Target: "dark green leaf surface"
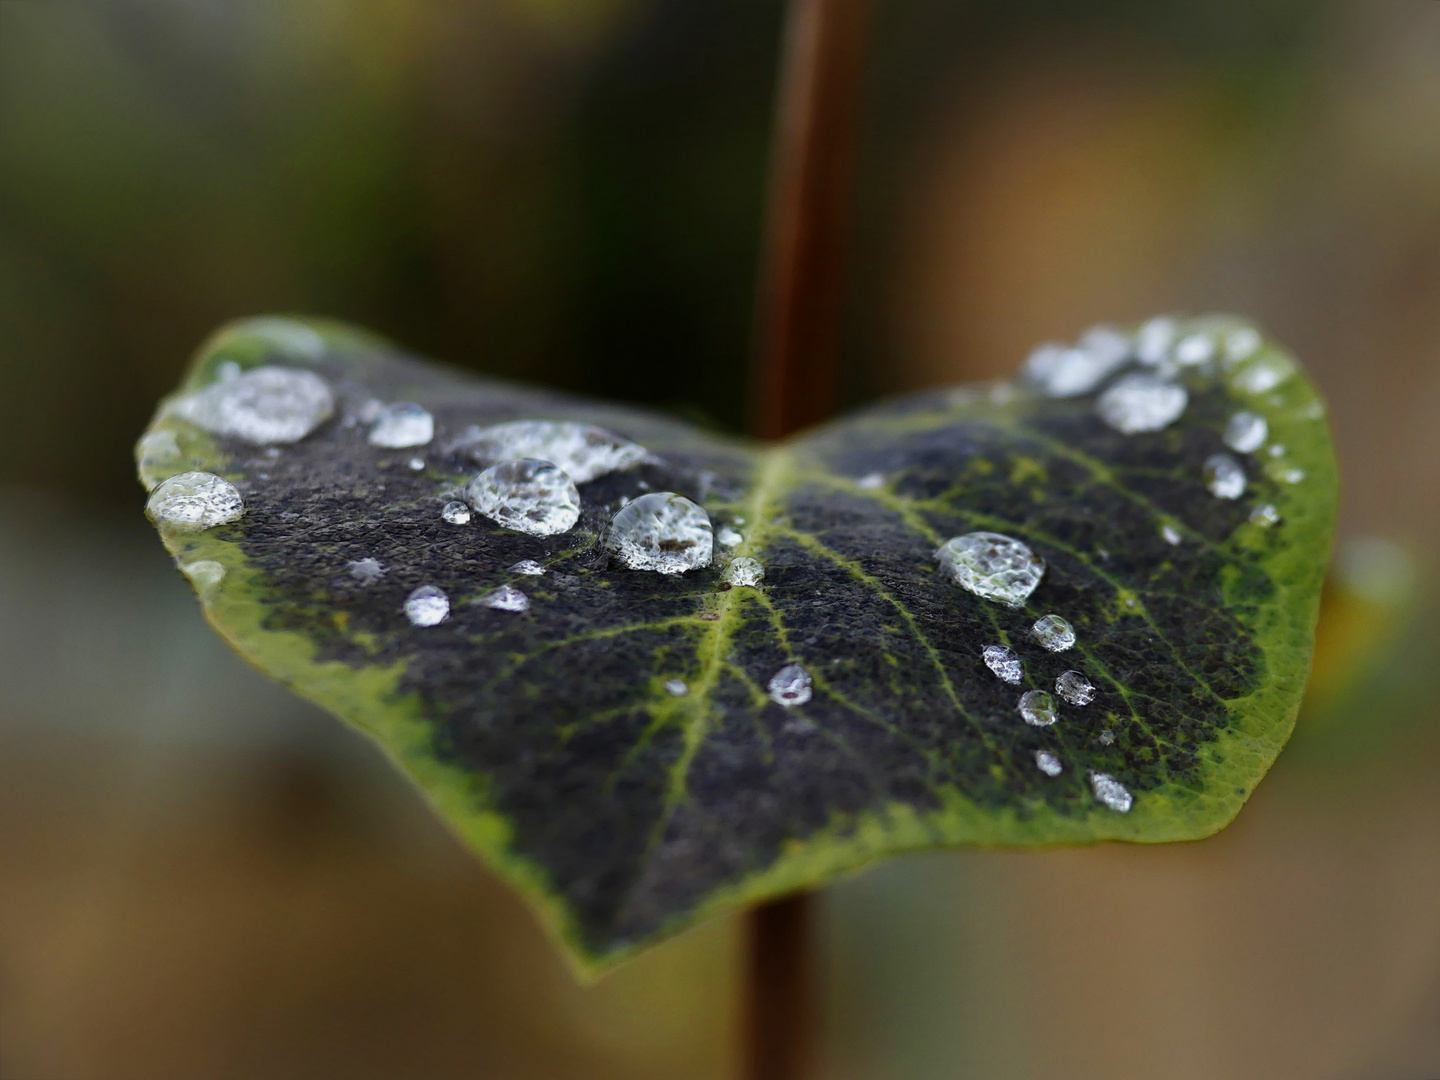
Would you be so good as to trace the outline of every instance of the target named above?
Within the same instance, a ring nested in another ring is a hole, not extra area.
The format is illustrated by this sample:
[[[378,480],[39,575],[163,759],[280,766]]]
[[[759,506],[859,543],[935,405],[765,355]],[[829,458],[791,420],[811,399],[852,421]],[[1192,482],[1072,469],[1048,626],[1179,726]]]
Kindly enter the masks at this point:
[[[1108,840],[1165,841],[1205,837],[1230,821],[1287,740],[1306,678],[1320,585],[1332,528],[1337,480],[1323,407],[1299,373],[1259,396],[1233,389],[1234,371],[1189,370],[1190,407],[1161,432],[1121,436],[1096,418],[1094,396],[1050,399],[1017,382],[930,393],[880,406],[769,448],[707,434],[648,413],[487,381],[411,359],[356,331],[320,322],[324,353],[300,357],[288,336],[263,321],[222,331],[202,352],[183,391],[211,384],[221,363],[305,365],[328,379],[338,395],[337,418],[277,453],[209,435],[162,408],[152,429],[174,433],[180,458],[141,457],[146,486],[188,468],[211,470],[234,481],[247,503],[242,519],[195,535],[161,531],[180,565],[212,559],[228,569],[222,582],[197,585],[208,619],[248,659],[375,738],[465,841],[532,900],[584,970],[595,971],[703,915],[824,880],[878,856],[937,844],[1052,845]],[[580,484],[584,512],[572,531],[547,538],[506,531],[479,517],[464,527],[444,523],[439,509],[479,468],[446,445],[463,427],[515,419],[575,419],[639,442],[660,460]],[[681,492],[745,538],[731,553],[763,561],[763,587],[725,589],[718,564],[675,577],[624,569],[607,558],[598,538],[623,499],[652,489]],[[1038,590],[1016,610],[976,597],[942,574],[932,555],[946,538],[976,530],[997,531],[1027,542],[1048,564]],[[1201,476],[1229,417],[1241,406],[1264,414],[1284,459],[1242,454],[1250,485],[1236,501],[1212,497]],[[377,450],[351,416],[365,400],[421,402],[437,419],[435,442],[417,450]],[[1052,728],[1024,724],[1016,700],[1074,667],[1099,689],[1086,707],[1063,704]],[[452,618],[432,628],[410,626],[401,605],[422,584],[450,594]],[[814,676],[813,700],[785,709],[765,693],[771,675],[798,662]],[[1079,644],[1058,655],[1039,647],[1028,627],[1052,611],[1074,624]],[[1008,643],[1024,662],[1023,685],[1005,685],[981,661],[984,646]],[[1115,776],[1135,797],[1124,815],[1097,803],[1086,777],[1093,771]],[[507,582],[531,597],[528,612],[497,611],[472,602]],[[366,586],[347,573],[348,561],[375,557],[388,573]],[[1248,519],[1260,503],[1277,506],[1282,522],[1269,529]],[[524,558],[547,566],[545,577],[522,577],[506,569]],[[1054,779],[1035,767],[1040,748],[1065,763]],[[677,677],[690,687],[682,698],[663,688]],[[1286,483],[1278,464],[1305,475]]]

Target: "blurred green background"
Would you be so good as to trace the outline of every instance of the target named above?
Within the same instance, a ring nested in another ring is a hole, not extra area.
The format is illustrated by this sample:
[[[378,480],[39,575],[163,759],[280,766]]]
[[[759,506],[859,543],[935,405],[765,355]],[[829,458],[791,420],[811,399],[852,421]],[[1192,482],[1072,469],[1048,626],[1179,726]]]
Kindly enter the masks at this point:
[[[0,1079],[338,1077],[721,1079],[734,1074],[739,926],[722,919],[662,947],[590,989],[578,989],[519,903],[455,846],[368,745],[243,667],[212,635],[142,518],[129,447],[199,341],[222,320],[266,311],[339,315],[470,369],[654,405],[725,430],[741,427],[781,7],[775,0],[0,0]],[[1440,737],[1435,726],[1440,639],[1434,593],[1440,475],[1440,4],[1351,0],[876,0],[860,159],[844,378],[848,401],[1011,371],[1035,342],[1162,311],[1239,310],[1297,350],[1330,400],[1345,481],[1338,569],[1328,593],[1311,699],[1292,746],[1231,829],[1202,844],[1025,854],[962,852],[899,860],[833,887],[825,896],[826,1080],[1276,1077],[1399,1080],[1440,1075]]]

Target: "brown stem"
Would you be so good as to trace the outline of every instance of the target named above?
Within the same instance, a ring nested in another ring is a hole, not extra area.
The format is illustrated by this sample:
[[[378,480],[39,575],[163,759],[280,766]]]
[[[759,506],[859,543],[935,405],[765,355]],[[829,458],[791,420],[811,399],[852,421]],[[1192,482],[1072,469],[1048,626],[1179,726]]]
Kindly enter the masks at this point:
[[[761,904],[749,912],[745,1012],[744,1080],[800,1080],[814,1075],[819,1016],[817,978],[812,966],[816,903],[812,894],[800,893]]]

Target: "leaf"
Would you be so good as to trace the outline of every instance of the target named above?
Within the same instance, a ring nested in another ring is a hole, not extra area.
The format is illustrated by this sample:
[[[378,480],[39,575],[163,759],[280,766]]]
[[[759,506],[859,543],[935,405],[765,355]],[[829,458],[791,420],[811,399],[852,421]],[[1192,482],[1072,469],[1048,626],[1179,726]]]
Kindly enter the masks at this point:
[[[1169,374],[1189,391],[1183,415],[1161,430],[1124,435],[1098,417],[1095,393],[1051,398],[1026,380],[928,393],[875,407],[769,448],[705,433],[655,414],[472,377],[406,357],[379,340],[333,324],[256,320],[224,330],[200,352],[182,396],[260,364],[304,367],[325,378],[336,395],[335,416],[299,442],[267,449],[209,433],[179,415],[206,417],[188,396],[167,401],[141,445],[141,477],[149,487],[182,470],[204,469],[232,480],[245,500],[240,520],[199,532],[161,531],[217,630],[255,664],[372,736],[423,791],[449,826],[529,899],[590,974],[705,915],[806,886],[893,852],[942,845],[1036,846],[1118,840],[1153,842],[1201,838],[1228,824],[1288,739],[1304,684],[1337,498],[1335,469],[1323,407],[1309,384],[1271,344],[1240,364],[1204,357]],[[550,537],[442,519],[441,508],[480,468],[454,440],[467,428],[525,418],[594,424],[646,449],[641,461],[579,484],[579,521]],[[678,491],[742,538],[708,567],[670,576],[623,568],[601,542],[612,514],[643,492]],[[965,591],[933,558],[942,541],[978,530],[1025,542],[1046,564],[1039,587],[1016,609]],[[1237,499],[1211,495],[1205,473],[1231,415],[1244,408],[1267,418],[1267,449],[1238,454],[1249,483]],[[435,417],[435,440],[417,449],[381,449],[367,442],[368,417],[379,403],[418,402]],[[1097,688],[1090,705],[1059,702],[1059,722],[1039,728],[1022,721],[1017,699],[1074,668]],[[448,593],[451,617],[435,626],[411,626],[401,608],[421,585]],[[785,708],[767,693],[769,679],[791,663],[811,676],[813,698]],[[1038,645],[1030,626],[1052,612],[1072,623],[1078,643],[1056,654]],[[1023,665],[1020,685],[1002,683],[981,659],[990,644],[1008,644]],[[723,587],[730,556],[758,558],[766,573],[760,587]],[[1134,798],[1124,814],[1097,801],[1095,773],[1112,778]],[[505,585],[525,593],[529,610],[500,610],[475,603]],[[1255,335],[1213,318],[1191,327],[1213,344]],[[385,574],[367,585],[349,571],[358,560],[377,559]],[[1036,765],[1043,749],[1064,766],[1053,778]],[[538,578],[508,569],[526,558],[546,566]],[[1251,518],[1267,503],[1279,514],[1272,527]],[[1060,390],[1065,374],[1034,368]]]

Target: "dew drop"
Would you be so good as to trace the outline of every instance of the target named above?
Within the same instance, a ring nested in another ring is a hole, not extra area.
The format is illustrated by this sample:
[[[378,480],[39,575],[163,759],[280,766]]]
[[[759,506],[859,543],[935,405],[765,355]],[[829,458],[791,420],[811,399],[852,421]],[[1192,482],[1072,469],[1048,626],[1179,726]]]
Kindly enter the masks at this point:
[[[787,707],[802,705],[811,700],[813,694],[811,677],[805,669],[797,664],[790,664],[782,668],[769,680],[768,687],[769,697],[780,705]]]
[[[722,580],[735,587],[758,586],[764,577],[764,568],[759,560],[749,557],[742,556],[734,559],[726,566],[722,574]]]
[[[721,546],[727,548],[732,548],[743,542],[743,536],[739,532],[728,526],[722,526],[715,535],[715,541]]]
[[[434,421],[432,415],[420,405],[410,402],[401,402],[382,406],[368,435],[368,442],[374,446],[394,449],[415,447],[429,444],[434,436]]]
[[[1178,530],[1171,524],[1167,523],[1162,526],[1161,535],[1166,542],[1172,545],[1179,545],[1182,541],[1182,537]]]
[[[200,560],[181,564],[180,569],[198,589],[207,590],[219,585],[223,580],[226,574],[226,568],[220,562],[212,560]]]
[[[1294,363],[1285,358],[1277,355],[1261,356],[1247,366],[1239,370],[1231,380],[1232,387],[1240,392],[1256,395],[1265,393],[1286,381],[1295,373]]]
[[[1082,706],[1089,704],[1095,697],[1095,688],[1081,672],[1069,670],[1060,675],[1055,682],[1056,690],[1064,700],[1073,705]]]
[[[1083,348],[1061,348],[1049,351],[1055,347],[1043,346],[1032,354],[1025,366],[1026,375],[1048,396],[1060,398],[1074,397],[1092,392],[1118,365],[1107,353]]]
[[[1267,468],[1267,473],[1275,480],[1289,484],[1295,484],[1304,480],[1306,473],[1302,468],[1275,463]]]
[[[857,486],[862,489],[869,490],[877,489],[883,486],[885,482],[885,477],[882,473],[874,472],[865,475],[856,481]]]
[[[1254,412],[1242,411],[1233,415],[1227,423],[1223,438],[1227,446],[1240,453],[1252,453],[1262,447],[1268,437],[1268,423],[1264,417]]]
[[[174,433],[168,430],[157,430],[147,434],[140,440],[138,448],[142,466],[152,466],[177,461],[181,456],[181,451]]]
[[[1038,768],[1048,776],[1053,777],[1060,775],[1063,770],[1063,765],[1057,756],[1047,750],[1038,750],[1035,754],[1035,761]]]
[[[630,468],[650,458],[645,449],[595,426],[563,421],[521,420],[484,428],[472,427],[462,435],[453,448],[462,450],[481,463],[520,458],[533,458],[551,462],[568,474],[579,485],[611,472]]]
[[[1246,485],[1245,473],[1239,463],[1227,454],[1216,454],[1206,460],[1203,467],[1203,474],[1207,489],[1216,497],[1226,499],[1236,499],[1244,492]]]
[[[1023,694],[1019,700],[1018,709],[1025,722],[1033,726],[1042,727],[1054,724],[1058,717],[1054,699],[1049,692],[1041,690],[1031,690]]]
[[[522,612],[528,610],[530,603],[528,596],[521,591],[507,584],[486,595],[478,601],[480,605],[497,610],[511,612]]]
[[[1044,616],[1035,622],[1032,627],[1032,632],[1037,641],[1048,650],[1054,652],[1065,651],[1073,647],[1076,641],[1076,636],[1071,624],[1061,616],[1052,613]]]
[[[1276,443],[1271,445],[1266,452],[1271,456],[1276,458],[1285,456],[1286,449],[1283,444]]]
[[[1142,364],[1153,366],[1159,364],[1168,357],[1177,333],[1177,324],[1175,319],[1167,316],[1159,316],[1149,320],[1141,326],[1136,336],[1136,349],[1137,357]]]
[[[472,516],[470,507],[462,501],[452,500],[444,505],[441,514],[443,520],[452,525],[464,525],[469,523]]]
[[[1099,735],[1098,740],[1102,745],[1109,746],[1114,744],[1115,738],[1113,731],[1104,728]]]
[[[236,520],[244,514],[244,504],[239,492],[229,481],[208,472],[185,472],[169,478],[159,484],[147,502],[146,510],[153,522],[186,532],[197,532]]]
[[[404,611],[411,624],[420,627],[431,627],[448,619],[450,608],[449,598],[444,591],[434,586],[425,585],[416,589],[409,594],[404,605]]]
[[[1108,774],[1092,771],[1089,776],[1094,797],[1107,808],[1119,813],[1127,813],[1133,805],[1133,798],[1125,786]]]
[[[934,555],[943,571],[964,588],[983,598],[1003,603],[1013,608],[1022,605],[1039,584],[1045,569],[1044,561],[1023,543],[1001,534],[981,531],[954,537],[942,544]]]
[[[529,576],[543,576],[546,572],[545,567],[533,560],[526,559],[517,562],[508,568],[509,572]]]
[[[385,575],[386,570],[379,561],[370,556],[362,559],[347,562],[347,568],[352,577],[366,585],[371,584],[381,579]]]
[[[639,497],[614,514],[605,538],[605,546],[630,570],[647,570],[672,575],[710,565],[713,549],[712,527],[705,511],[691,500],[672,492],[655,492]]]
[[[1024,676],[1021,661],[1011,649],[1004,645],[994,644],[985,647],[982,654],[985,665],[1002,681],[1014,685],[1019,684]]]
[[[573,479],[554,464],[544,460],[524,458],[502,462],[486,469],[468,483],[464,497],[475,510],[504,528],[532,535],[545,536],[564,533],[574,526],[580,515],[580,498]]]
[[[1251,327],[1242,327],[1231,332],[1225,339],[1225,359],[1232,364],[1241,362],[1248,359],[1258,351],[1262,343],[1262,338],[1259,332]]]
[[[1268,528],[1278,524],[1281,519],[1278,510],[1273,504],[1265,503],[1256,506],[1249,516],[1249,521],[1263,528]]]
[[[422,458],[415,457],[410,459],[407,463],[408,467],[413,471],[423,471],[426,463]]]
[[[1132,434],[1162,430],[1181,416],[1188,405],[1188,393],[1184,387],[1147,374],[1134,374],[1123,377],[1103,393],[1096,402],[1096,410],[1106,424],[1123,434]]]
[[[227,381],[218,382],[179,401],[173,407],[174,413],[212,433],[237,438],[256,445],[296,442],[308,435],[333,414],[334,397],[327,383],[312,371],[276,366],[265,366],[253,369]]]
[[[242,374],[243,370],[237,362],[231,361],[223,361],[216,366],[215,377],[217,382],[228,382],[237,378]]]
[[[664,684],[664,689],[671,695],[677,697],[682,697],[688,695],[689,691],[689,687],[684,680],[677,678],[668,679]]]
[[[1212,360],[1217,352],[1216,343],[1210,335],[1201,333],[1187,335],[1176,344],[1173,355],[1176,362],[1182,366],[1197,366]]]

